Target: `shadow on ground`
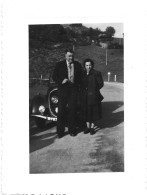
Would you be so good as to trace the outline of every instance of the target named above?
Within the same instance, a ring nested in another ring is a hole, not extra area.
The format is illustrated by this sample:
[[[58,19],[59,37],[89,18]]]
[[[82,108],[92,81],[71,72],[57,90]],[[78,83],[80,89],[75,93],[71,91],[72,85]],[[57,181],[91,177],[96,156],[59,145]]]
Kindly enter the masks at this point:
[[[48,130],[49,129],[54,128],[52,127],[56,126],[56,123],[54,122],[49,122],[47,121],[46,125],[43,127],[37,127],[37,126],[34,119],[32,119],[34,118],[30,119],[30,138],[34,138],[33,137],[35,134],[43,132]]]
[[[56,123],[52,122],[48,123],[45,127],[40,128],[35,125],[35,121],[31,121],[30,124],[30,149],[29,147],[30,153],[45,147],[51,145],[54,141],[56,138],[56,133],[55,131],[51,131],[52,128],[55,127]]]
[[[30,152],[33,152],[37,150],[41,149],[54,143],[54,141],[57,137],[55,129],[54,131],[50,130],[57,125],[56,124],[55,122],[48,123],[44,128],[38,128],[35,126],[31,125],[33,122],[32,123],[30,122]],[[119,124],[124,121],[124,112],[122,111],[113,113],[114,111],[122,106],[123,106],[123,102],[119,101],[115,101],[117,102],[102,102],[103,116],[103,117],[100,124],[98,123],[100,127],[100,129],[109,128],[117,126]],[[79,133],[83,131],[83,130],[81,127],[78,132]],[[67,134],[68,133],[64,134],[67,135]]]
[[[124,131],[123,126],[116,126],[123,122],[124,122],[124,111],[122,111],[123,102],[103,102],[102,106],[103,108],[103,118],[101,121],[100,125],[100,129],[97,130],[97,139],[96,137],[97,148],[94,153],[90,153],[90,157],[96,161],[92,163],[85,166],[85,172],[89,172],[86,166],[90,166],[94,167],[92,172],[124,172],[124,153],[123,155],[124,147]]]
[[[118,125],[124,121],[124,113],[123,109],[120,108],[124,105],[123,102],[119,101],[115,101],[113,102],[102,102],[102,118],[99,123],[98,121],[98,127],[99,125],[101,129],[114,127]],[[121,109],[121,111],[116,111],[117,109]],[[114,112],[115,111],[117,112]]]

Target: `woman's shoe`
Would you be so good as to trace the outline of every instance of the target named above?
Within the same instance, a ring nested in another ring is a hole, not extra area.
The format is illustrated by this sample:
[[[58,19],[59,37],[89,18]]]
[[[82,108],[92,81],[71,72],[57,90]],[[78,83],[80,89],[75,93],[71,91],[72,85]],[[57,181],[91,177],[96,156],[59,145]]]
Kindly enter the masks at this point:
[[[88,134],[90,132],[90,128],[86,127],[84,131],[84,134]]]
[[[92,128],[90,130],[90,134],[92,135],[96,133],[94,132],[96,132],[94,128]]]

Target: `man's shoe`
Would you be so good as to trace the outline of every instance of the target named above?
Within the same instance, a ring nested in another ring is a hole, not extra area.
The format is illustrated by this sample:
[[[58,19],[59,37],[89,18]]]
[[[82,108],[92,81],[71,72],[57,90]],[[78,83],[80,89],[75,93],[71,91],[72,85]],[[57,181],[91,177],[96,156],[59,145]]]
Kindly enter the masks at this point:
[[[71,136],[76,136],[77,134],[77,129],[75,128],[73,129],[69,129],[68,131],[70,135]]]
[[[70,136],[76,136],[77,135],[77,131],[76,130],[72,131],[74,130],[70,131],[69,132]]]
[[[84,134],[88,134],[90,132],[90,128],[86,127],[84,131]]]
[[[58,138],[62,138],[64,135],[64,133],[58,133],[57,136]]]
[[[74,136],[72,137],[76,136],[76,133],[70,133],[70,136]]]

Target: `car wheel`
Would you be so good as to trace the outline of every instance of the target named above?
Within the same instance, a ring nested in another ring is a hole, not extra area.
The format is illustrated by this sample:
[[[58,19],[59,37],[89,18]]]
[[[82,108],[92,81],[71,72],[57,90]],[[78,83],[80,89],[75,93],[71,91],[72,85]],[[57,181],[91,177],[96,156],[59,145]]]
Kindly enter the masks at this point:
[[[40,128],[45,127],[46,121],[46,120],[40,118],[36,118],[36,123],[37,127],[38,127]]]

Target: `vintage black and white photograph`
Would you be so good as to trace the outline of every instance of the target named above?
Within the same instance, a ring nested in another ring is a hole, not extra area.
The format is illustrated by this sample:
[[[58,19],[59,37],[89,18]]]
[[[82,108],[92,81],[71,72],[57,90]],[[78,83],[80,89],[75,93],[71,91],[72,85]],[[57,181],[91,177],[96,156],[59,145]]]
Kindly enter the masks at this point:
[[[120,1],[116,0],[108,1],[66,1],[34,0],[28,1],[12,0],[5,0],[1,2],[0,49],[1,63],[0,68],[1,91],[0,106],[1,123],[0,127],[1,139],[1,158],[0,169],[2,194],[13,195],[102,195],[147,194],[147,143],[147,108],[146,104],[147,96],[147,17],[145,1]]]
[[[69,24],[32,24],[28,25],[29,41],[29,170],[31,174],[50,173],[81,173],[104,172],[124,172],[124,84],[124,40],[123,23],[71,23]]]

